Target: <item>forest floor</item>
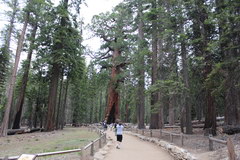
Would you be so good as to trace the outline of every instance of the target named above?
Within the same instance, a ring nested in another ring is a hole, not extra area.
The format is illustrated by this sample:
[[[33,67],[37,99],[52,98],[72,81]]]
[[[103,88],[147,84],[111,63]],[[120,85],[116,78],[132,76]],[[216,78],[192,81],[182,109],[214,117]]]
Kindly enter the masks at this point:
[[[99,136],[94,132],[90,132],[85,128],[64,128],[64,130],[60,130],[51,132],[40,132],[24,134],[14,135],[0,138],[0,157],[11,156],[17,156],[23,154],[29,154],[38,153],[49,152],[65,150],[80,148],[86,145],[92,140],[96,139]],[[79,158],[79,153],[72,153],[75,154]]]

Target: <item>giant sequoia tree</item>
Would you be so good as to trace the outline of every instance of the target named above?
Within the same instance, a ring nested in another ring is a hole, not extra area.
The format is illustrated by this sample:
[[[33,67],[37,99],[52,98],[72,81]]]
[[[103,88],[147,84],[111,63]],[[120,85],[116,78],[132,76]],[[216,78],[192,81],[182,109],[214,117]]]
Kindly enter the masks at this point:
[[[125,58],[123,55],[125,50],[127,46],[126,39],[127,39],[131,21],[131,17],[130,13],[131,11],[123,4],[119,4],[121,5],[116,6],[112,13],[107,13],[98,15],[93,18],[92,23],[93,23],[91,27],[94,32],[98,36],[103,39],[104,43],[102,46],[102,49],[105,49],[106,52],[101,55],[101,59],[111,58],[111,64],[109,65],[111,70],[111,79],[109,83],[108,94],[108,101],[105,118],[109,124],[110,123],[115,122],[116,119],[119,118],[119,92],[118,90],[119,84],[122,80],[120,75],[123,69],[126,64]]]

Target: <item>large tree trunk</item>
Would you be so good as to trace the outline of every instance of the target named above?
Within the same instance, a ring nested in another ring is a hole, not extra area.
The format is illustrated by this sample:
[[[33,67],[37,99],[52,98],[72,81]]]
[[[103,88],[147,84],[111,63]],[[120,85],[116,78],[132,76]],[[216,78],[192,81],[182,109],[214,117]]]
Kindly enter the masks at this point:
[[[7,134],[8,125],[9,121],[9,116],[11,108],[13,97],[13,91],[16,79],[16,75],[19,62],[21,53],[24,40],[25,34],[27,27],[29,19],[29,12],[27,12],[27,15],[26,15],[22,31],[19,39],[18,42],[16,53],[14,66],[10,81],[10,87],[9,85],[7,104],[5,110],[4,116],[0,131],[0,137],[2,136],[6,136]]]
[[[57,98],[57,94],[58,84],[60,72],[60,68],[59,64],[55,63],[53,65],[52,72],[52,76],[50,80],[50,87],[48,101],[48,105],[47,120],[45,130],[48,131],[52,131],[56,128],[54,128],[55,120],[55,110]]]
[[[227,87],[225,99],[226,103],[225,112],[225,124],[228,125],[233,125],[235,126],[240,125],[240,101],[239,88],[238,90],[236,86],[237,82],[234,81],[237,80],[236,76],[232,75],[229,75],[229,79],[228,77],[226,84]],[[234,74],[233,72],[232,74]]]
[[[139,44],[138,49],[138,61],[137,72],[138,80],[137,95],[137,99],[136,103],[137,107],[137,116],[138,128],[140,129],[145,128],[144,122],[145,108],[145,97],[144,93],[145,89],[145,69],[144,55],[143,51],[145,46],[144,45],[144,34],[143,29],[144,25],[143,20],[142,5],[141,3],[139,4],[138,13],[139,18],[138,31]]]
[[[31,35],[31,39],[29,52],[28,54],[26,63],[24,67],[24,73],[22,79],[22,84],[17,101],[16,108],[16,112],[17,110],[15,117],[12,129],[19,129],[20,127],[21,118],[23,105],[24,103],[25,93],[27,85],[28,79],[28,75],[29,73],[31,60],[33,51],[33,47],[35,40],[35,38],[37,30],[37,25],[36,23],[33,27],[33,29]]]
[[[53,131],[55,126],[55,111],[57,100],[58,83],[61,70],[61,65],[54,59],[54,61],[52,65],[52,75],[50,80],[50,84],[49,88],[50,88],[49,92],[48,103],[48,107],[47,120],[45,130],[48,131]],[[54,50],[64,49],[62,48],[64,47],[63,44],[61,42],[57,42],[55,46],[53,46]],[[68,17],[64,16],[62,18],[61,16],[61,21],[60,23],[62,27],[65,27],[67,24],[67,18]],[[68,0],[63,0],[63,6],[66,11],[68,8]],[[58,58],[59,57],[55,57],[53,58]],[[63,39],[62,41],[64,41]]]
[[[117,77],[120,72],[120,69],[118,65],[117,67],[116,60],[120,55],[121,53],[119,49],[114,49],[113,55],[112,58],[113,64],[111,72],[111,78],[108,91],[108,102],[107,106],[105,119],[106,119],[108,124],[110,123],[114,123],[116,119],[119,119],[119,94],[117,89],[118,85],[119,81],[118,83]]]

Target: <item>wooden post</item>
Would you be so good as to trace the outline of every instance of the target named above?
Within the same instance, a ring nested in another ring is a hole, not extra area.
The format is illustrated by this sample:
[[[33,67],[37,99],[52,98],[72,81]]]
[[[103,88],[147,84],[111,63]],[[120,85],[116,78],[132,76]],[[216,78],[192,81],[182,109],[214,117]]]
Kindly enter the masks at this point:
[[[138,133],[138,129],[136,129],[136,133]]]
[[[162,138],[162,130],[160,128],[160,137],[158,138]]]
[[[99,148],[102,148],[102,143],[101,145],[102,141],[102,137],[100,137],[99,142]]]
[[[142,135],[144,135],[144,129],[142,129]]]
[[[180,136],[181,138],[181,146],[183,146],[184,145],[183,140],[183,134],[182,132]]]
[[[108,143],[107,142],[107,137],[105,132],[104,134],[104,144]]]
[[[152,130],[150,130],[150,137],[152,137]]]
[[[236,156],[233,143],[230,137],[229,139],[228,137],[227,142],[227,146],[228,150],[229,160],[237,160],[237,156]]]
[[[82,147],[81,150],[81,160],[85,160],[85,158],[84,147]]]
[[[91,151],[90,155],[93,156],[94,154],[94,143],[95,142],[91,141]]]
[[[213,142],[210,138],[213,136],[211,135],[209,135],[209,151],[213,151]]]
[[[170,134],[170,141],[173,142],[173,136],[170,132],[169,136]]]

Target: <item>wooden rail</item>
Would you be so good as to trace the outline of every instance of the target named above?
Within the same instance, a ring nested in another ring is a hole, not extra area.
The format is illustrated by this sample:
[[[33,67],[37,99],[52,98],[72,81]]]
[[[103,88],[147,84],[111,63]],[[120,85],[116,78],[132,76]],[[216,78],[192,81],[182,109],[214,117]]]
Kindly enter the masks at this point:
[[[212,151],[214,150],[213,146],[213,142],[219,143],[225,145],[227,145],[228,152],[229,158],[231,160],[237,160],[237,155],[236,157],[234,146],[232,141],[231,138],[228,138],[227,141],[214,138],[210,135],[209,138],[209,150]]]
[[[184,136],[187,136],[182,133],[178,134],[179,133],[174,133],[166,131],[161,130],[163,129],[158,130],[146,129],[137,129],[130,128],[131,133],[132,132],[139,133],[143,135],[145,135],[149,132],[150,133],[150,137],[153,137],[153,132],[159,131],[160,135],[159,138],[161,139],[163,135],[164,134],[170,135],[169,136],[170,140],[173,144],[173,136],[180,137],[181,139],[181,146],[185,145],[184,144]],[[212,151],[213,151],[213,142],[219,143],[225,145],[227,145],[229,158],[231,160],[237,160],[237,155],[236,157],[234,146],[232,141],[231,138],[228,138],[227,141],[214,138],[211,136],[209,136],[209,150]]]
[[[41,153],[34,154],[34,157],[31,159],[27,159],[29,160],[33,160],[38,157],[42,157],[49,156],[65,154],[77,152],[80,152],[81,154],[81,160],[85,160],[85,152],[89,147],[90,149],[90,155],[93,156],[94,154],[95,149],[94,149],[97,143],[99,143],[99,148],[103,147],[102,146],[102,143],[106,144],[106,133],[103,132],[96,127],[88,129],[91,131],[95,131],[100,134],[100,137],[96,139],[80,149],[76,149],[60,151],[53,152]],[[0,158],[0,160],[16,160],[21,156],[14,156],[10,157],[4,157]]]
[[[139,133],[143,135],[147,134],[149,131],[150,137],[153,137],[153,132],[159,131],[160,136],[158,137],[161,138],[162,138],[163,134],[165,134],[169,135],[170,140],[173,144],[173,136],[178,137],[180,137],[181,145],[182,147],[184,144],[184,135],[182,133],[178,134],[179,133],[174,133],[166,131],[161,130],[163,129],[158,130],[154,130],[150,129],[151,130],[145,129],[136,129],[138,128],[134,129],[132,127],[131,131],[134,132]]]

